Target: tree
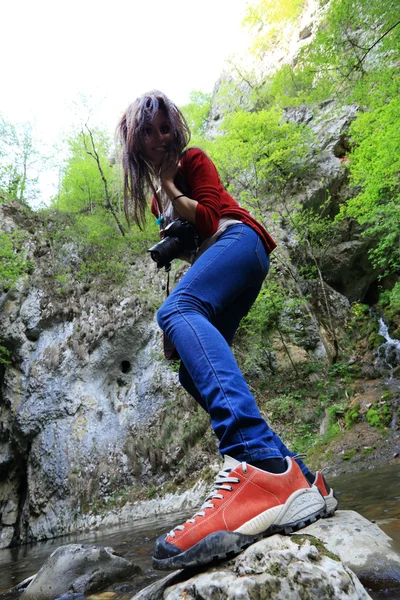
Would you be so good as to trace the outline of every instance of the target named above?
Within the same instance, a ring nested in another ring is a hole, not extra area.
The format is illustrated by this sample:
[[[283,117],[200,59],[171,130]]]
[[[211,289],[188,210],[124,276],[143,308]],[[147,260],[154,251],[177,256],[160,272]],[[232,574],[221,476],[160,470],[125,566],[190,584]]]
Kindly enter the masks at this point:
[[[284,191],[286,185],[294,175],[298,175],[310,166],[309,158],[312,145],[311,132],[306,126],[284,120],[282,111],[274,109],[255,112],[237,111],[226,116],[221,127],[223,134],[215,139],[208,149],[216,163],[223,180],[228,187],[255,216],[262,219],[267,208],[266,203],[267,196],[273,199]]]
[[[112,147],[110,138],[107,132],[98,128],[88,130],[81,129],[69,137],[66,141],[68,155],[61,169],[61,178],[59,191],[52,201],[54,207],[68,212],[93,211],[96,206],[105,206],[107,202],[103,178],[98,166],[98,161],[102,167],[103,175],[110,184],[112,201],[118,206],[118,185],[114,166],[109,159]],[[98,155],[96,159],[93,148]]]
[[[294,21],[299,15],[305,3],[305,0],[281,0],[277,2],[274,0],[259,0],[247,7],[247,11],[243,23],[244,25],[257,32],[253,39],[253,51],[257,53],[267,51],[272,44],[282,37],[283,29],[286,23]]]
[[[375,239],[375,244],[370,254],[373,265],[385,275],[398,272],[400,261],[400,165],[400,99],[395,97],[384,105],[374,110],[360,114],[349,130],[354,146],[349,167],[351,180],[360,189],[360,193],[348,200],[341,210],[340,218],[355,218],[364,228],[364,236],[368,235]]]
[[[201,140],[204,140],[207,121],[211,106],[211,94],[207,94],[200,91],[192,91],[190,94],[190,100],[188,104],[184,105],[181,109],[189,125],[192,135],[191,142],[197,146]]]
[[[23,202],[28,202],[37,198],[37,191],[38,175],[46,160],[43,152],[39,150],[37,141],[35,140],[32,125],[28,122],[14,124],[0,116],[0,192],[7,197]]]

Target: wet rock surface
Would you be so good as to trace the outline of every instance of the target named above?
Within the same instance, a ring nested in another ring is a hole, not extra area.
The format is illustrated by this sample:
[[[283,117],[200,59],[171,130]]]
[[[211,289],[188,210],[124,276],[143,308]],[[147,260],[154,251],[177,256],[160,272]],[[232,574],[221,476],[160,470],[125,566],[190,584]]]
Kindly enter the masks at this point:
[[[365,586],[375,590],[398,589],[400,595],[400,555],[393,550],[391,538],[387,535],[376,525],[354,511],[342,511],[338,510],[333,518],[322,519],[308,527],[306,533],[316,538],[322,542],[327,550],[337,555],[344,564],[355,572]]]
[[[65,594],[86,593],[97,591],[109,584],[139,573],[140,569],[131,562],[114,554],[113,549],[87,545],[71,544],[57,549],[51,555],[40,570],[33,578],[22,594],[21,600],[53,600]]]

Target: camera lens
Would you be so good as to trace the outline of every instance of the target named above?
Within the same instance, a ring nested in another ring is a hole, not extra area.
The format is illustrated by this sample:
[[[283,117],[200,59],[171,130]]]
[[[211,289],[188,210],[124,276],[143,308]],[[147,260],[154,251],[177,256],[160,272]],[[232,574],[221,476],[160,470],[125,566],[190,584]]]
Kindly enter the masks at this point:
[[[181,250],[181,242],[176,238],[166,237],[154,246],[149,250],[152,260],[156,262],[159,267],[163,267],[169,263],[180,254]]]

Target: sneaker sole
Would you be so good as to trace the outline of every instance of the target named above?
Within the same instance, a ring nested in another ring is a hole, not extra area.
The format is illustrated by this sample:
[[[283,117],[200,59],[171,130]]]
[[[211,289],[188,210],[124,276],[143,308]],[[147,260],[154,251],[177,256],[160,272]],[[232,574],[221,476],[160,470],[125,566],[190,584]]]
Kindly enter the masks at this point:
[[[339,505],[338,501],[332,489],[331,492],[328,496],[324,496],[324,498],[326,505],[326,513],[323,518],[327,518],[333,516]]]
[[[290,534],[313,523],[326,514],[326,504],[321,494],[313,492],[309,489],[299,490],[293,494],[283,506],[272,508],[251,520],[235,532],[225,531],[219,531],[212,533],[184,552],[168,558],[162,559],[152,558],[153,568],[160,570],[182,569],[204,565],[216,560],[220,560],[234,557],[250,545],[263,538],[277,533]],[[274,521],[267,529],[253,533],[248,533],[269,517],[271,521],[271,514],[275,515]],[[310,507],[319,508],[310,514]],[[279,508],[279,515],[275,514]],[[247,529],[247,533],[242,532]]]

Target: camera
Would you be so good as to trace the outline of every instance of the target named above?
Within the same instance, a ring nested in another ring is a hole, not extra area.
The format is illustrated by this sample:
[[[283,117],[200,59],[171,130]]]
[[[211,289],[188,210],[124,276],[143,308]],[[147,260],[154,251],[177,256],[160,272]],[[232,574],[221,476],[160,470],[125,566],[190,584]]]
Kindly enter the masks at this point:
[[[157,264],[157,268],[165,267],[166,271],[170,270],[172,261],[185,251],[195,251],[199,246],[199,236],[194,226],[187,221],[180,219],[176,219],[169,224],[164,230],[164,238],[148,250],[152,258]]]

